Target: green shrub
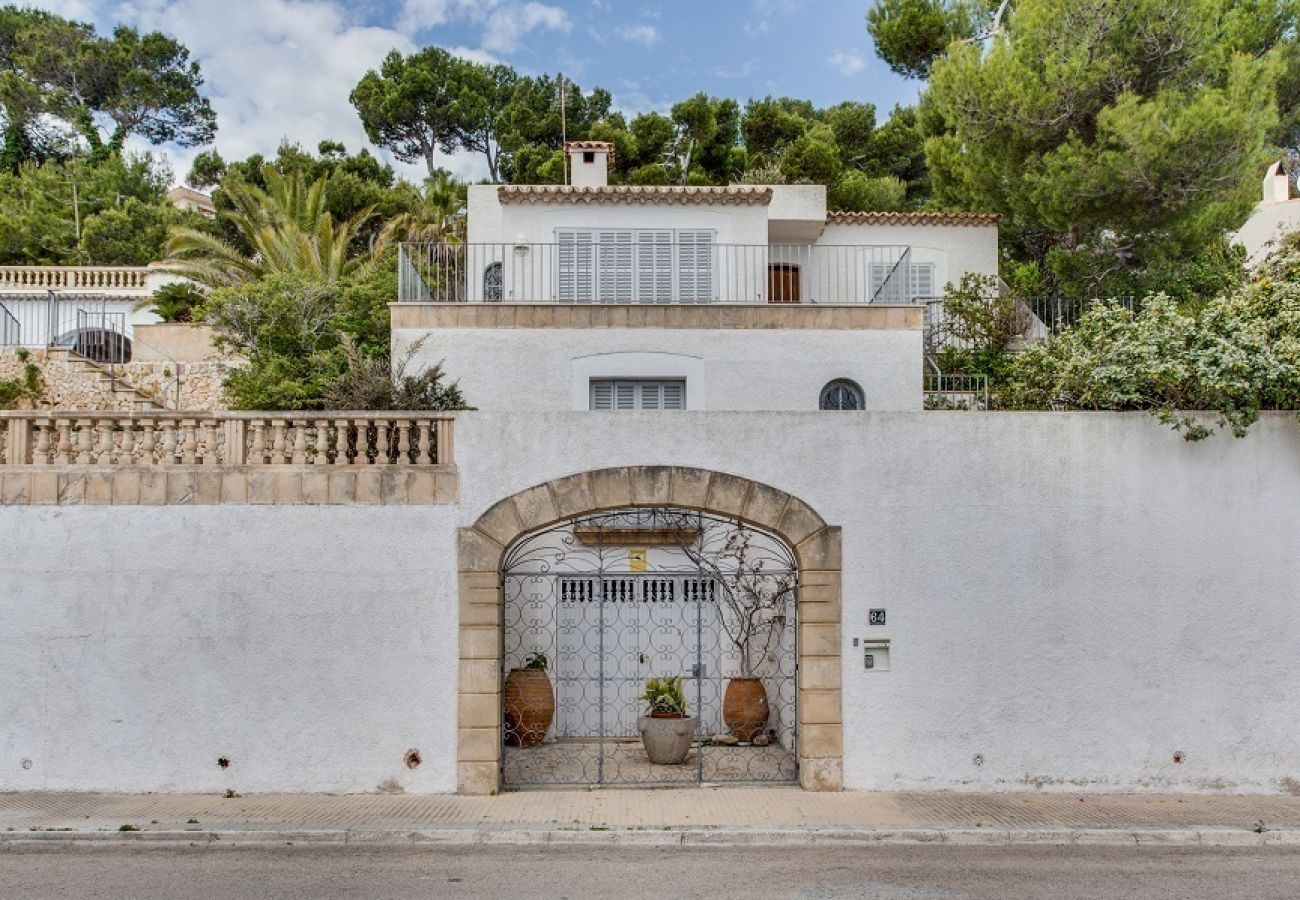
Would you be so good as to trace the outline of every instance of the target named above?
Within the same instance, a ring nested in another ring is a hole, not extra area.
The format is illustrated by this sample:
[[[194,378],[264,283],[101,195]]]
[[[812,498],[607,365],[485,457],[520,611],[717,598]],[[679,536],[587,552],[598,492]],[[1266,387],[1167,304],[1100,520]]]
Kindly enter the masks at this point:
[[[42,372],[38,365],[30,361],[28,350],[19,349],[16,356],[23,365],[23,372],[18,378],[0,379],[0,409],[16,409],[25,401],[33,405],[39,402],[44,392],[44,382]]]

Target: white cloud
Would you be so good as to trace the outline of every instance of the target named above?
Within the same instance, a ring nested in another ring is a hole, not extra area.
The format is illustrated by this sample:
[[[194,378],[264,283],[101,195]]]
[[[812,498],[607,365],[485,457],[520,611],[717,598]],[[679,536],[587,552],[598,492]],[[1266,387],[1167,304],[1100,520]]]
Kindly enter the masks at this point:
[[[626,41],[640,43],[648,47],[653,46],[661,39],[661,34],[655,26],[647,24],[640,24],[632,26],[624,26],[618,30],[619,36]]]
[[[572,27],[567,14],[562,8],[533,1],[523,3],[506,0],[403,0],[396,26],[404,32],[412,33],[455,22],[466,22],[483,27],[482,46],[484,50],[499,53],[508,53],[516,49],[524,36],[535,29],[567,31]]]
[[[94,4],[88,0],[45,0],[45,2],[37,2],[32,4],[63,17],[83,22],[94,21],[96,17]]]
[[[511,7],[517,8],[520,4],[505,2],[501,0],[402,0],[400,12],[397,18],[397,27],[403,31],[414,32],[458,21],[466,21],[482,25],[488,22],[494,11]]]
[[[512,3],[501,5],[491,3],[485,4],[493,9],[486,15],[486,26],[482,41],[483,48],[493,52],[508,53],[516,49],[524,35],[536,29],[559,31],[569,31],[571,23],[564,9],[536,2],[529,2],[522,5]]]
[[[472,48],[461,46],[445,47],[449,53],[460,58],[481,64],[489,65],[502,64],[504,60],[481,48]]]
[[[866,66],[866,62],[864,58],[856,53],[849,51],[837,51],[827,59],[828,64],[840,71],[844,76],[854,76],[862,72]]]
[[[768,34],[772,31],[774,19],[799,11],[804,5],[803,0],[752,0],[750,18],[741,26],[744,33],[752,38]]]
[[[218,116],[216,148],[228,161],[257,153],[272,156],[285,137],[312,151],[322,139],[340,140],[354,151],[369,145],[358,117],[347,97],[366,69],[376,68],[392,48],[409,54],[416,46],[402,31],[360,24],[340,3],[324,0],[127,0],[98,15],[81,15],[86,19],[97,19],[101,31],[119,22],[147,30],[163,30],[185,44],[202,67],[205,92]],[[462,176],[477,179],[487,174],[480,157],[458,154],[439,161]],[[177,180],[182,180],[199,148],[168,148],[167,154]],[[371,149],[408,177],[422,178],[423,167],[398,163],[386,151]],[[495,59],[483,50],[457,47],[450,52],[484,61]],[[76,0],[45,0],[42,7],[67,13]],[[158,150],[134,139],[132,149]],[[426,0],[423,11],[431,16],[435,4]]]

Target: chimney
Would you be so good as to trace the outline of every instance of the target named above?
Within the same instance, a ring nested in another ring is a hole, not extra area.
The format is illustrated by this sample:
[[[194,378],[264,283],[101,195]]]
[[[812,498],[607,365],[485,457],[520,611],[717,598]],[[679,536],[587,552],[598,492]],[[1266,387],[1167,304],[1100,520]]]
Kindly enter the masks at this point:
[[[608,185],[608,168],[614,157],[614,144],[600,141],[572,141],[565,144],[565,148],[568,155],[571,185],[579,187],[602,187]]]
[[[1278,160],[1270,166],[1263,181],[1263,203],[1269,203],[1284,202],[1290,199],[1289,177],[1282,168],[1282,161]]]

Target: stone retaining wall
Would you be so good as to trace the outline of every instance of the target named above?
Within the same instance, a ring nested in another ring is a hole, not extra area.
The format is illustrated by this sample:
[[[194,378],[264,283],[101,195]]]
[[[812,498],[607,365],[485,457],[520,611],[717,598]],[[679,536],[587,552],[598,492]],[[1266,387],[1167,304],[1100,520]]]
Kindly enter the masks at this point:
[[[114,370],[122,380],[134,386],[141,395],[161,403],[165,393],[168,407],[200,412],[225,410],[229,408],[222,397],[222,383],[230,367],[229,363],[210,361],[175,364],[144,361],[116,365]],[[28,351],[28,361],[41,368],[44,390],[39,406],[65,410],[94,411],[134,411],[131,394],[114,392],[108,380],[68,351],[33,348]],[[17,348],[0,348],[0,379],[22,378],[24,366]],[[178,368],[180,373],[179,403],[173,382]]]
[[[104,411],[132,411],[131,395],[114,393],[107,381],[90,374],[81,366],[71,362],[66,351],[49,351],[42,349],[30,349],[26,361],[37,365],[41,371],[44,388],[40,405],[66,409]],[[15,348],[0,348],[0,379],[23,378],[25,363]]]

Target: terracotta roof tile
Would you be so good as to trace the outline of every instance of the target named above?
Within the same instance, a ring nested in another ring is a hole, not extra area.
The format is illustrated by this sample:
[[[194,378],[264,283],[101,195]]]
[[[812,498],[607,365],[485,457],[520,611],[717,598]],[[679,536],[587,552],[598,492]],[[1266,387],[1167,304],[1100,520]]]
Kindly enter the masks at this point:
[[[538,203],[673,205],[768,205],[773,192],[769,186],[740,186],[718,187],[688,186],[639,186],[623,185],[580,187],[565,185],[506,185],[498,188],[498,196],[501,203]]]
[[[1001,215],[994,213],[916,211],[876,211],[874,212],[830,212],[827,216],[827,224],[911,225],[968,226],[996,226],[1000,221]]]
[[[613,163],[615,159],[615,145],[610,142],[589,140],[567,141],[564,146],[566,150],[595,151],[603,151],[607,153],[608,162]]]

